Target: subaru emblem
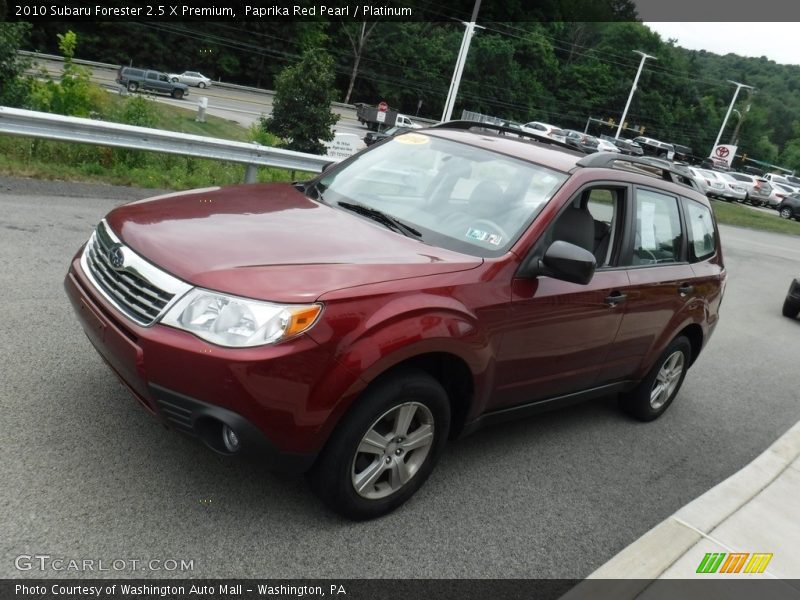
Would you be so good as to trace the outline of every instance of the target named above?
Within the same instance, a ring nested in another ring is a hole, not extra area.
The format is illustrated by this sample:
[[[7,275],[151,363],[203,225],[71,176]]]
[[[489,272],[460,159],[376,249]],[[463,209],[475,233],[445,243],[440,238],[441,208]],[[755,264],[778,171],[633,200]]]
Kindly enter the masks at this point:
[[[118,270],[123,268],[125,260],[124,253],[121,246],[117,245],[110,249],[109,254],[109,260],[113,268]]]

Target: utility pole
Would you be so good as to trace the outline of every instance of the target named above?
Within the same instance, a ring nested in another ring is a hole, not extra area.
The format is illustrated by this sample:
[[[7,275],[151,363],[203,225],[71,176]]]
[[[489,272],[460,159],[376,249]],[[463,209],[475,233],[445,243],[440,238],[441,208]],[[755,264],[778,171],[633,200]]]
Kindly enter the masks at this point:
[[[442,121],[449,121],[451,118],[459,86],[471,40],[475,30],[477,17],[480,8],[481,0],[476,0],[474,6],[470,23],[463,23],[466,27],[459,52],[453,76],[451,80],[450,86],[443,113]]]
[[[615,135],[615,139],[619,139],[619,137],[624,125],[628,110],[636,90],[639,79],[645,62],[649,57],[657,61],[656,57],[649,55],[637,50],[633,51],[642,57],[632,86],[629,95],[628,99],[621,117],[617,131]]]
[[[748,97],[747,104],[743,113],[739,113],[740,117],[738,121],[734,131],[731,137],[730,143],[733,145],[738,145],[738,138],[740,129],[745,118],[751,107],[752,101],[752,96],[755,90],[752,88],[748,88]],[[733,112],[738,112],[735,108]]]
[[[744,84],[729,80],[727,81],[732,84],[737,86],[731,102],[717,137],[712,148],[712,153],[714,148],[718,145],[726,125],[729,117],[732,111],[740,90],[742,88],[753,89],[752,86],[748,86]]]

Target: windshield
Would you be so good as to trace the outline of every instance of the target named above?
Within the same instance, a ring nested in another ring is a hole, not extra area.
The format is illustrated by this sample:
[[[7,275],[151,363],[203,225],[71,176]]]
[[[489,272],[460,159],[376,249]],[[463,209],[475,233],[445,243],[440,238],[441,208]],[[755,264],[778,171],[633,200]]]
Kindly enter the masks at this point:
[[[350,163],[322,177],[317,186],[322,201],[329,204],[354,203],[383,212],[418,230],[422,241],[453,250],[479,256],[496,256],[505,252],[526,228],[567,178],[566,174],[524,161],[465,144],[417,133],[405,133],[397,136],[367,152],[362,153]]]

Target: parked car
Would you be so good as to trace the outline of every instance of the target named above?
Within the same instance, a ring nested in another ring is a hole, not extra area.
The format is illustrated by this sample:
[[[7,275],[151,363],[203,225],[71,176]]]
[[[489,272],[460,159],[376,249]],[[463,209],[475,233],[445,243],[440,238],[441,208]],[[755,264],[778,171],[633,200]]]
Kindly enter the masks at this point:
[[[574,130],[564,130],[566,134],[565,141],[568,146],[575,149],[588,154],[600,151],[599,150],[599,141],[596,137]]]
[[[118,84],[125,87],[129,92],[146,91],[171,95],[173,98],[180,99],[187,97],[189,93],[187,84],[171,81],[167,74],[159,71],[141,69],[129,67],[120,67],[116,80]]]
[[[694,167],[686,167],[687,171],[697,184],[699,189],[708,197],[722,197],[725,192],[725,184],[722,179],[718,177],[715,173]]]
[[[728,164],[725,160],[719,159],[715,157],[709,157],[702,160],[699,167],[706,169],[723,172],[727,172],[731,170]]]
[[[672,160],[675,155],[675,150],[672,144],[669,144],[655,139],[642,136],[637,137],[633,140],[640,145],[645,155],[657,157]]]
[[[777,208],[786,196],[800,192],[800,190],[791,186],[776,182],[777,181],[771,181],[772,190],[766,204],[773,208]]]
[[[732,173],[728,172],[711,171],[704,169],[709,172],[717,174],[724,182],[725,188],[722,194],[722,198],[729,201],[744,202],[747,196],[747,189],[742,182],[735,178]]]
[[[398,135],[332,166],[305,183],[245,185],[175,193],[117,207],[107,214],[72,260],[65,281],[66,292],[90,342],[136,399],[167,426],[197,437],[221,454],[258,453],[272,469],[308,473],[313,490],[335,511],[359,520],[386,514],[410,498],[431,473],[448,438],[467,434],[483,426],[583,399],[619,394],[623,409],[642,422],[658,418],[670,405],[717,325],[726,276],[720,238],[709,201],[690,187],[673,182],[671,170],[649,174],[619,167],[620,157],[606,153],[582,156],[456,122]]]
[[[364,143],[369,146],[379,141],[399,134],[411,130],[407,127],[402,127],[396,126],[382,132],[376,131],[369,131],[363,139]]]
[[[529,122],[522,125],[523,131],[530,133],[539,137],[553,139],[559,142],[565,142],[565,131],[556,126],[545,123],[537,122]]]
[[[798,314],[800,314],[800,279],[795,278],[791,284],[783,305],[782,312],[783,315],[790,318],[797,318]]]
[[[777,209],[780,216],[785,219],[793,219],[800,220],[800,193],[795,193],[785,197],[778,206]]]
[[[620,148],[616,145],[610,141],[602,139],[597,139],[598,145],[597,147],[598,151],[615,152],[621,152]]]
[[[693,156],[693,152],[692,148],[685,146],[677,144],[672,144],[674,152],[673,159],[677,161],[689,161]]]
[[[172,82],[180,82],[192,86],[198,87],[202,89],[212,86],[212,80],[198,72],[192,71],[185,71],[184,73],[178,74],[170,74],[169,77]]]
[[[614,138],[613,136],[605,135],[600,135],[600,141],[604,140],[613,144],[621,153],[636,156],[643,156],[643,149],[637,143],[632,140],[628,140],[621,138]]]
[[[762,206],[766,205],[772,191],[771,184],[765,179],[757,176],[734,172],[728,174],[745,188],[746,192],[745,198],[742,201],[750,203],[755,206]]]

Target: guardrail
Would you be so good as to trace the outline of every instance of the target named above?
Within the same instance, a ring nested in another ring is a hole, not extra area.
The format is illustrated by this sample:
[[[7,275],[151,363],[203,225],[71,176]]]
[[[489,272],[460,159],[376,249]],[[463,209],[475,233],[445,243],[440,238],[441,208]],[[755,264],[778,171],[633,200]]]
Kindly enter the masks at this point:
[[[255,183],[258,166],[265,166],[319,173],[329,164],[338,161],[329,157],[264,146],[254,143],[239,142],[149,128],[5,107],[0,107],[0,134],[4,134],[158,152],[242,163],[247,165],[245,183]]]

